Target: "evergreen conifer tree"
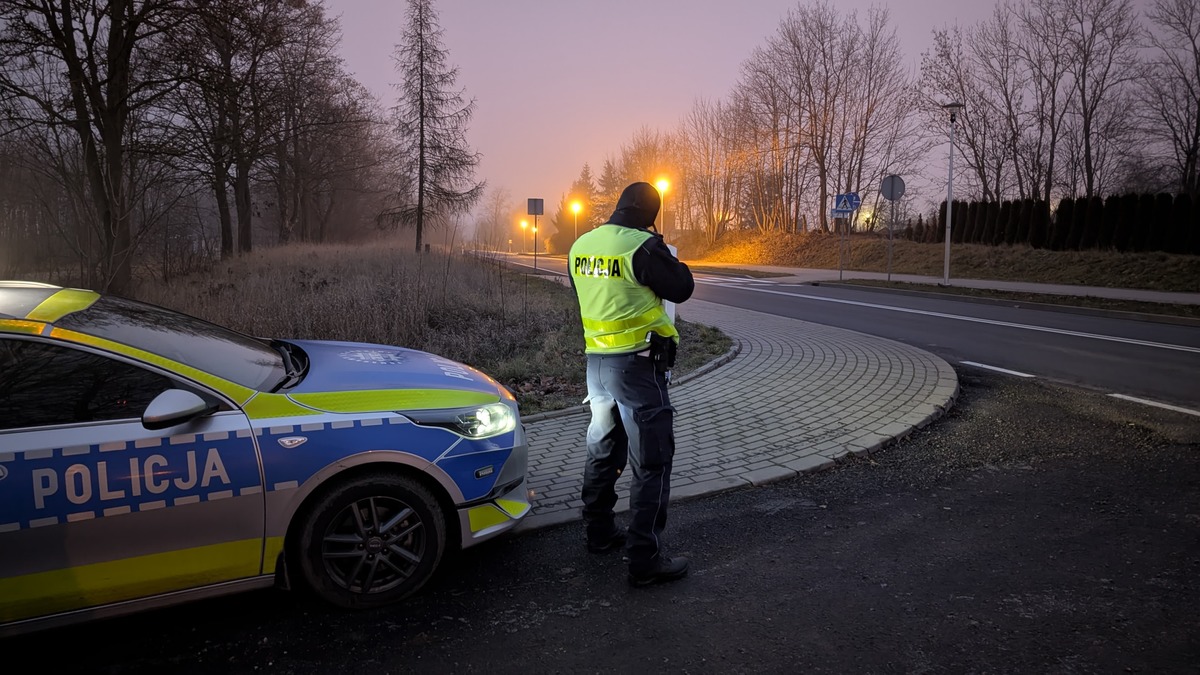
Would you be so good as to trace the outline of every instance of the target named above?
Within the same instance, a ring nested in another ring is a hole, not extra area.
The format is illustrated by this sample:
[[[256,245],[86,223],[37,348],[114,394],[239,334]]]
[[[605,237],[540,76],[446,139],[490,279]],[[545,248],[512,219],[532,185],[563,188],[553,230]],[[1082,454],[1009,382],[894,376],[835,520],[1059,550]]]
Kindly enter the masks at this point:
[[[1065,250],[1073,218],[1075,199],[1070,197],[1065,197],[1060,200],[1058,208],[1055,212],[1050,230],[1049,249],[1057,251]]]
[[[1189,228],[1191,211],[1194,207],[1190,196],[1186,193],[1180,193],[1174,198],[1171,222],[1171,230],[1169,234],[1168,251],[1183,254],[1189,251]]]
[[[384,215],[395,221],[416,227],[416,251],[421,252],[424,228],[449,215],[468,211],[482,195],[484,183],[475,181],[474,176],[480,157],[466,142],[467,125],[475,109],[474,100],[464,101],[463,91],[455,88],[458,69],[448,63],[448,52],[442,44],[442,33],[432,0],[408,0],[408,22],[394,51],[394,61],[402,81],[399,85],[399,103],[393,111],[401,140],[402,162],[410,176],[415,194],[404,196],[405,205]]]

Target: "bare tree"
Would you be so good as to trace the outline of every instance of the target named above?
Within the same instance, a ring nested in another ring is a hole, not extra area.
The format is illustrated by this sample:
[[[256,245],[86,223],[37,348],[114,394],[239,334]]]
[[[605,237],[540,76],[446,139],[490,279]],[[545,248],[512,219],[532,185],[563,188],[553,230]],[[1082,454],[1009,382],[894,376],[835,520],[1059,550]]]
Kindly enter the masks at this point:
[[[405,184],[396,168],[396,141],[376,100],[346,72],[337,51],[340,35],[336,19],[329,18],[320,4],[288,4],[277,44],[262,54],[256,91],[249,102],[257,138],[248,148],[254,148],[256,213],[274,221],[276,238],[281,242],[343,240],[363,236],[376,228],[380,214],[395,204],[391,200],[397,185]]]
[[[982,86],[993,94],[979,103],[991,107],[986,116],[1002,123],[1003,133],[995,146],[1007,154],[1007,166],[1011,167],[1018,198],[1023,199],[1031,196],[1032,188],[1020,154],[1021,138],[1025,121],[1023,117],[1023,104],[1030,76],[1020,53],[1019,27],[1013,6],[1006,2],[997,5],[992,15],[972,31],[971,42],[974,59],[978,66]],[[997,186],[1001,191],[1005,186]]]
[[[80,157],[80,175],[85,181],[78,194],[88,205],[87,212],[79,211],[98,235],[100,249],[91,253],[88,277],[96,286],[117,292],[128,291],[132,278],[131,267],[135,244],[131,223],[135,208],[130,170],[131,127],[173,86],[170,76],[155,72],[150,51],[179,23],[183,15],[179,5],[169,0],[6,0],[0,7],[0,60],[6,65],[0,72],[0,98],[7,99],[14,127],[55,142],[57,149]],[[68,129],[75,142],[56,134]]]
[[[493,187],[487,190],[483,203],[483,213],[477,225],[476,238],[477,244],[488,250],[505,250],[508,243],[512,238],[514,223],[512,215],[517,210],[510,190],[503,187]]]
[[[723,233],[734,217],[737,204],[739,183],[744,171],[741,160],[745,157],[738,149],[737,115],[721,103],[701,100],[696,102],[683,123],[682,134],[687,149],[686,158],[690,217],[700,224],[706,242],[713,243]]]
[[[1031,198],[1048,204],[1055,184],[1056,170],[1065,117],[1069,109],[1068,94],[1069,87],[1068,68],[1070,49],[1064,34],[1066,30],[1055,9],[1055,0],[1028,0],[1016,10],[1021,29],[1016,42],[1028,75],[1028,107],[1022,116],[1021,133],[1017,157],[1029,186]]]
[[[1151,62],[1146,77],[1142,77],[1140,90],[1147,104],[1144,125],[1145,134],[1163,145],[1172,158],[1177,188],[1190,194],[1196,209],[1195,200],[1200,197],[1200,5],[1194,0],[1155,0],[1148,17],[1157,30],[1151,34],[1151,43],[1159,52]]]
[[[1072,76],[1080,147],[1078,154],[1082,164],[1084,196],[1090,197],[1098,195],[1106,155],[1098,144],[1100,138],[1112,139],[1112,122],[1121,116],[1122,89],[1137,76],[1137,50],[1141,32],[1131,0],[1060,0],[1066,40],[1071,49],[1069,67]]]
[[[811,150],[803,140],[803,111],[794,88],[788,82],[789,56],[786,45],[776,42],[755,51],[742,67],[742,78],[734,92],[730,110],[737,118],[732,130],[740,157],[738,164],[743,170],[740,200],[748,221],[754,223],[761,232],[793,230],[797,219],[789,219],[801,206],[812,162],[806,161]]]
[[[924,96],[923,108],[928,118],[939,130],[945,128],[947,116],[940,106],[952,102],[968,104],[957,116],[956,141],[962,150],[963,161],[970,169],[966,183],[987,201],[998,200],[1003,196],[1013,155],[1007,150],[1007,142],[1010,138],[1004,119],[1002,98],[989,86],[982,74],[977,59],[970,46],[974,43],[974,30],[957,27],[949,30],[934,30],[932,49],[923,55],[921,88]]]
[[[793,9],[782,23],[778,35],[769,43],[777,59],[776,70],[794,112],[787,116],[788,125],[797,124],[797,140],[813,170],[817,194],[810,207],[819,211],[822,230],[828,230],[827,211],[833,193],[873,191],[885,168],[896,163],[897,141],[916,139],[908,110],[911,78],[900,69],[899,43],[886,10],[873,7],[862,22],[856,13],[842,15],[823,2]],[[785,172],[796,192],[793,198],[800,198],[798,173]],[[798,161],[800,157],[790,156],[787,161]]]
[[[421,251],[423,227],[433,217],[467,212],[482,194],[484,183],[473,180],[479,157],[466,142],[466,126],[474,112],[474,100],[464,103],[462,91],[454,88],[458,70],[447,63],[448,53],[441,43],[442,32],[431,0],[409,0],[408,21],[394,54],[397,69],[403,80],[399,87],[400,101],[395,110],[397,124],[407,157],[415,191],[411,202],[387,214],[391,219],[415,226],[417,252]]]

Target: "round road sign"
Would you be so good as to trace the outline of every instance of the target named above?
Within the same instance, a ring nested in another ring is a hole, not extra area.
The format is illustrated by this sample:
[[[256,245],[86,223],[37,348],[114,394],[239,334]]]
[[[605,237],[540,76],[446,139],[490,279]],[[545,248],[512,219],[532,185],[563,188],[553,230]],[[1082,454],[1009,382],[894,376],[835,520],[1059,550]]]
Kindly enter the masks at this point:
[[[897,175],[889,175],[883,179],[881,189],[882,195],[890,201],[895,201],[901,198],[905,191],[905,184],[902,178]]]

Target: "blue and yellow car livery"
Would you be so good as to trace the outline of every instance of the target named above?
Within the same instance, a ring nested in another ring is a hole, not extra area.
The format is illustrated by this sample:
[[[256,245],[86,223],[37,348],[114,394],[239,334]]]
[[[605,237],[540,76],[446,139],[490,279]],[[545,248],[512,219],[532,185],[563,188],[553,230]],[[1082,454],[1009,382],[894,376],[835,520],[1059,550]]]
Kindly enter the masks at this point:
[[[511,529],[530,509],[525,483],[526,443],[515,400],[503,386],[474,368],[424,352],[391,346],[344,342],[259,340],[162,308],[89,291],[20,282],[0,282],[0,635],[295,579],[341,607],[376,606],[413,594],[433,573],[447,547],[467,547]]]

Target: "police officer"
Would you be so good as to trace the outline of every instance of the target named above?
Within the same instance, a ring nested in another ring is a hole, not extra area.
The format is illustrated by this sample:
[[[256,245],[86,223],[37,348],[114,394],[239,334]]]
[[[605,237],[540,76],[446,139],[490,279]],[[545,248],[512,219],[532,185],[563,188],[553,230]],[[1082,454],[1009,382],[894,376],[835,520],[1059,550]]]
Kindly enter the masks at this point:
[[[608,222],[578,238],[569,253],[570,277],[580,305],[587,359],[587,397],[592,415],[587,434],[587,451],[582,496],[588,550],[597,554],[627,546],[630,583],[640,586],[680,579],[688,572],[688,559],[665,554],[662,537],[666,522],[674,448],[673,415],[667,388],[679,335],[662,301],[681,303],[690,298],[695,285],[689,268],[674,256],[654,227],[662,198],[650,183],[636,182],[624,189]],[[633,467],[628,535],[616,528],[613,510],[617,497],[614,484],[628,463]]]

